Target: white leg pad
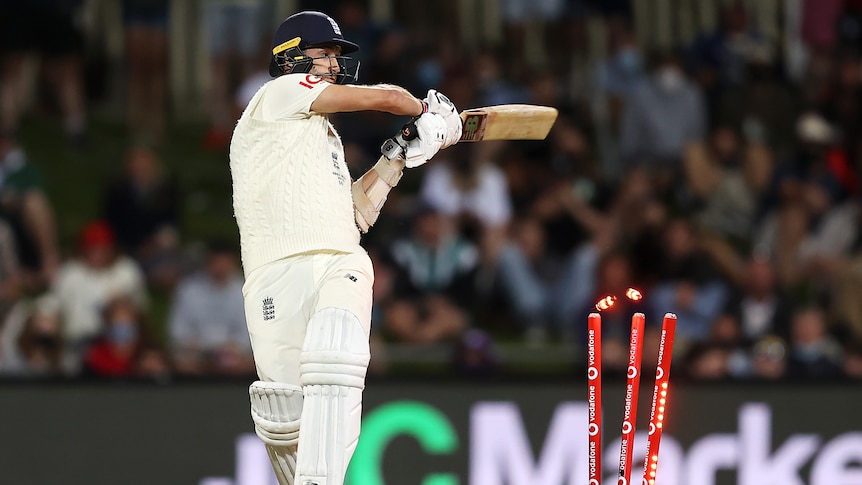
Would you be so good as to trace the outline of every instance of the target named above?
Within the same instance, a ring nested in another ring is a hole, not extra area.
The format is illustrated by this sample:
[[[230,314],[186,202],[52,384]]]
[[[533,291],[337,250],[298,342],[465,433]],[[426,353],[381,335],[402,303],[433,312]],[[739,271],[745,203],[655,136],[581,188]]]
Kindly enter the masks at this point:
[[[274,471],[280,485],[293,485],[296,468],[297,449],[299,441],[300,420],[303,406],[303,393],[300,387],[288,384],[272,382],[256,381],[249,388],[251,404],[251,413],[256,433],[265,444]]]
[[[362,391],[370,357],[368,333],[354,313],[336,308],[326,308],[315,314],[309,322],[300,361],[300,378],[304,394],[304,404],[302,412],[302,423],[303,431],[300,436],[296,485],[343,485],[347,467],[358,442],[360,428]]]

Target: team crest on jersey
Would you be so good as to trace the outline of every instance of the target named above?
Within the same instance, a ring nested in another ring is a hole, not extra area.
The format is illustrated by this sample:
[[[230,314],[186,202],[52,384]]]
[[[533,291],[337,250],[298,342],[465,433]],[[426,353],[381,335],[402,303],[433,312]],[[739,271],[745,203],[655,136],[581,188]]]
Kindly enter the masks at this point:
[[[275,317],[275,309],[274,302],[272,297],[267,297],[263,299],[262,308],[263,320],[266,321],[273,320]]]

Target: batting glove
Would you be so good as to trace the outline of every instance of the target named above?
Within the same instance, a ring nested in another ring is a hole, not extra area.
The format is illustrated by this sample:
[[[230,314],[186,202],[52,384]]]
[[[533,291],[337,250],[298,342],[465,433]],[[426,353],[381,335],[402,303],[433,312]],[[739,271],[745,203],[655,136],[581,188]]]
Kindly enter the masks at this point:
[[[427,104],[429,112],[441,115],[446,122],[447,129],[445,139],[442,148],[445,148],[459,142],[462,132],[462,122],[457,109],[448,97],[433,89],[429,89],[425,98],[421,100]]]
[[[425,163],[429,160],[440,150],[446,138],[447,128],[447,124],[443,117],[433,113],[429,112],[422,115],[414,121],[418,137],[407,142],[405,157],[405,164],[407,168],[415,168]]]

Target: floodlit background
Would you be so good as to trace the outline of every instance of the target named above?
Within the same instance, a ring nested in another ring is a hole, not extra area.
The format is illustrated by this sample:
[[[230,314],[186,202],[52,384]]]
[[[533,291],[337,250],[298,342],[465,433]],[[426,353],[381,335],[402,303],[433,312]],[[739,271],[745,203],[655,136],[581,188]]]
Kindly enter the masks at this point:
[[[250,439],[245,386],[255,377],[242,308],[237,230],[232,215],[228,149],[233,124],[256,89],[266,81],[271,34],[282,19],[303,8],[325,11],[339,22],[345,38],[360,44],[360,82],[400,84],[421,98],[430,87],[447,94],[460,109],[515,102],[555,106],[561,114],[547,141],[467,143],[444,150],[430,164],[407,172],[364,243],[376,265],[372,352],[366,410],[376,445],[362,443],[351,472],[354,485],[431,484],[586,483],[585,367],[586,317],[602,297],[618,295],[617,304],[603,312],[605,369],[609,389],[607,447],[614,451],[631,313],[647,314],[644,375],[652,375],[662,314],[678,314],[663,485],[795,483],[862,485],[862,422],[846,403],[862,400],[862,60],[862,0],[434,0],[7,0],[0,3],[0,377],[0,482],[19,483],[191,483],[251,485],[269,466]],[[376,162],[381,144],[407,120],[380,112],[333,115],[354,177]],[[495,419],[517,446],[500,448],[478,431]],[[423,425],[380,430],[381,416],[441,425],[425,439]],[[44,467],[45,445],[65,444],[66,466]],[[637,303],[624,298],[629,287],[643,293]],[[131,455],[149,470],[138,477]],[[612,475],[615,456],[608,454],[605,471]],[[796,462],[779,453],[788,442]],[[650,393],[642,391],[641,410],[646,413]],[[135,437],[122,431],[132,419]]]

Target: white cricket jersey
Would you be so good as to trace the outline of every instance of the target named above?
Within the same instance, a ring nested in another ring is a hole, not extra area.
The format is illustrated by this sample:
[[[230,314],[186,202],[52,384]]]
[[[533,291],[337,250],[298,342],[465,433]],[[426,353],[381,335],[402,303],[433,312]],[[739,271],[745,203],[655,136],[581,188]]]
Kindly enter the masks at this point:
[[[233,183],[233,205],[240,236],[243,267],[246,276],[262,265],[296,254],[318,250],[330,250],[350,252],[359,250],[360,233],[355,223],[350,174],[346,165],[341,141],[326,115],[312,112],[309,108],[317,96],[330,85],[316,76],[303,74],[290,74],[268,81],[252,98],[235,127],[230,148],[230,167]]]

